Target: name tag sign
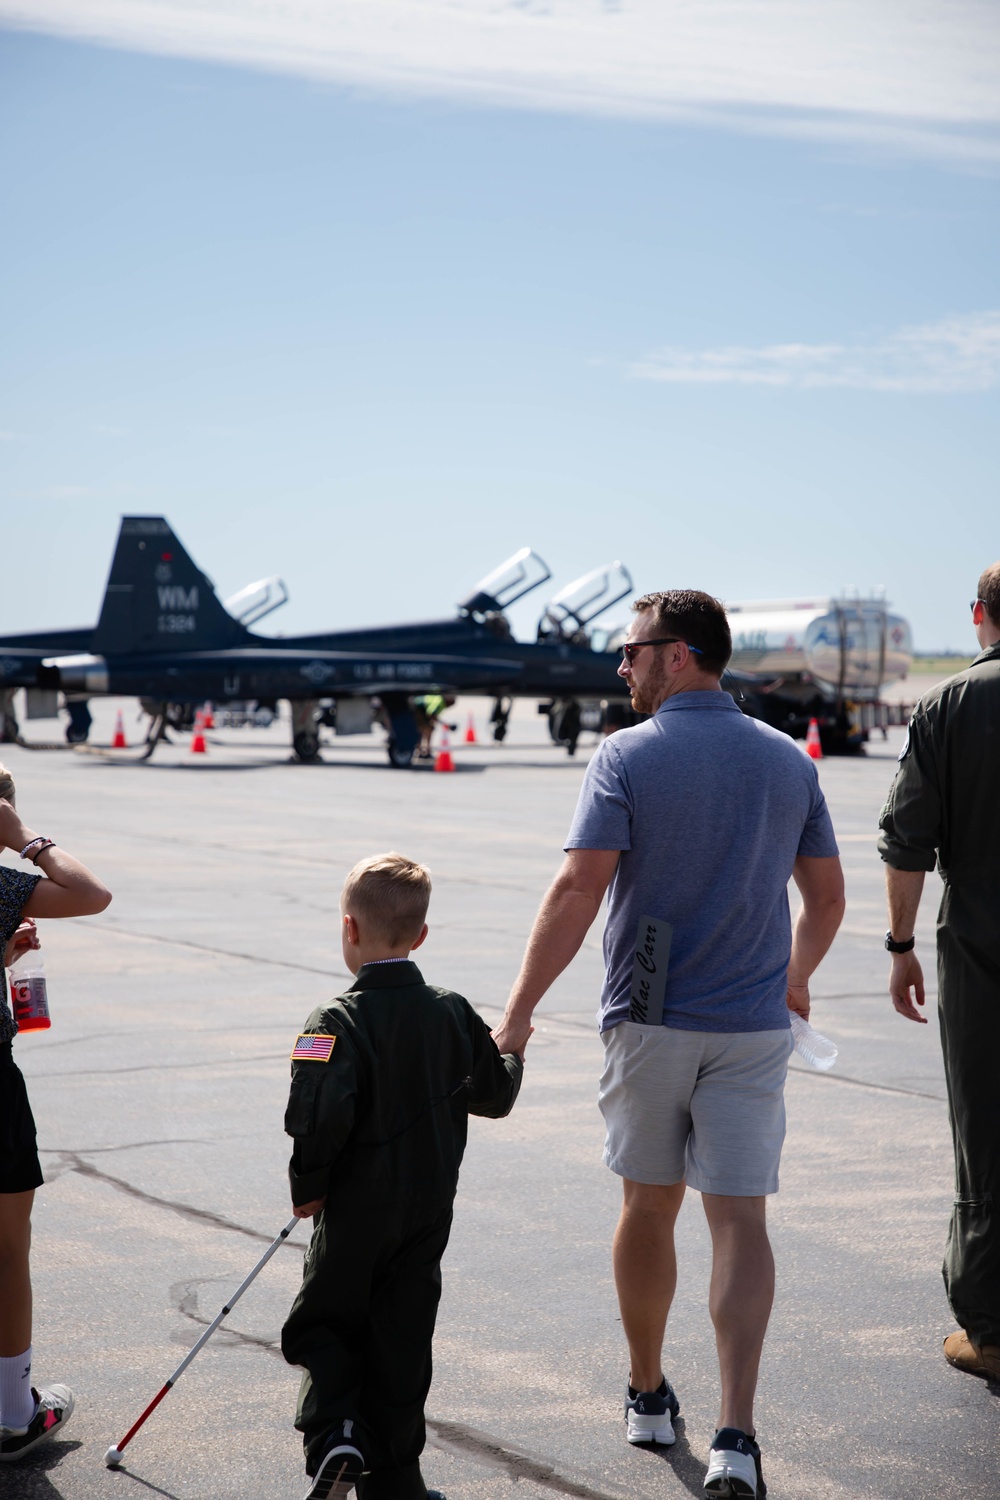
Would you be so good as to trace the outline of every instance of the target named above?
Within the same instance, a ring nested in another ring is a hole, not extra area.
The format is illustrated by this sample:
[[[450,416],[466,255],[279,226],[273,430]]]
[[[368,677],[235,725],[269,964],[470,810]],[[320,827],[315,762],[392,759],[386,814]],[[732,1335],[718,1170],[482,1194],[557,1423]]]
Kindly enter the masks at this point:
[[[629,1019],[640,1024],[662,1025],[663,1007],[672,936],[672,926],[664,920],[644,915],[638,923],[631,985]]]

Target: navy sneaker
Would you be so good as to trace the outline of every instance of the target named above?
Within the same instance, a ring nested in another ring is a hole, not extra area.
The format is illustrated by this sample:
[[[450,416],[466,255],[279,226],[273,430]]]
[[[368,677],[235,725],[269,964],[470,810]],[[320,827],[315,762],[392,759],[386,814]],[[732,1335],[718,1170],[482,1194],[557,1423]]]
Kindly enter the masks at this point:
[[[0,1428],[0,1461],[18,1461],[41,1442],[52,1436],[70,1420],[74,1407],[74,1396],[67,1386],[57,1384],[39,1391],[31,1390],[37,1404],[35,1412],[28,1426],[23,1429]]]
[[[322,1452],[314,1476],[303,1500],[326,1500],[330,1497],[345,1497],[353,1491],[364,1470],[364,1458],[360,1451],[350,1443],[332,1436]]]
[[[719,1497],[737,1497],[741,1500],[764,1500],[767,1491],[761,1472],[761,1454],[757,1442],[745,1433],[735,1428],[723,1428],[716,1433],[711,1446],[707,1473],[703,1487],[707,1495]]]
[[[679,1415],[679,1402],[671,1386],[664,1378],[656,1391],[637,1391],[631,1385],[627,1386],[624,1407],[624,1413],[627,1425],[627,1441],[632,1444],[659,1444],[667,1446],[674,1444],[676,1437],[673,1426],[673,1419]]]

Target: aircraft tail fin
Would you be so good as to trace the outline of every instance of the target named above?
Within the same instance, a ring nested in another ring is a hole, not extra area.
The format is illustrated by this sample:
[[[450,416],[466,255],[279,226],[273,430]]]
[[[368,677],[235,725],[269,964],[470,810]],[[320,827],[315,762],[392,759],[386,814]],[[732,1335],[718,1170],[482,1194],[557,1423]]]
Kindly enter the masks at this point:
[[[224,609],[209,578],[196,566],[164,517],[124,516],[121,521],[117,544],[91,649],[99,655],[220,649],[242,645],[254,637]]]

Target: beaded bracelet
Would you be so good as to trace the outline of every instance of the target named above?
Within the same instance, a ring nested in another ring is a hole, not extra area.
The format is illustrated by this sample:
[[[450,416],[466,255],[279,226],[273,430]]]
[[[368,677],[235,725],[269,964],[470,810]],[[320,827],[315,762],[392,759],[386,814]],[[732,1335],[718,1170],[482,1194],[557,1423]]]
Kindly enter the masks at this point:
[[[37,846],[47,843],[44,836],[38,836],[27,843],[20,852],[19,858],[25,859],[29,857],[29,852]]]

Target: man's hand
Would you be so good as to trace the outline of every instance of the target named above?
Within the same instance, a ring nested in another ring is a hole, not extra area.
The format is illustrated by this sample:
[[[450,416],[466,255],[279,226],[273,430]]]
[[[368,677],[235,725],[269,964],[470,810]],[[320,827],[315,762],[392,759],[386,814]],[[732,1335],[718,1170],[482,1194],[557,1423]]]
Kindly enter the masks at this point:
[[[527,1043],[535,1029],[533,1025],[516,1021],[505,1014],[496,1029],[490,1033],[501,1054],[516,1054],[523,1061]]]
[[[515,1053],[521,1056],[532,1032],[531,1017],[539,1001],[577,953],[597,914],[620,857],[619,850],[574,849],[567,852],[563,864],[543,900],[533,925],[519,975],[514,985],[503,1017],[493,1036],[501,1053]]]
[[[906,954],[893,954],[889,982],[889,991],[895,1010],[906,1018],[925,1025],[928,1018],[914,1007],[923,1007],[925,1002],[924,985],[922,970],[914,951],[910,950]]]
[[[322,1198],[303,1205],[293,1205],[293,1212],[295,1218],[302,1219],[314,1217],[322,1211],[325,1205],[326,1200],[325,1196]]]
[[[796,983],[788,982],[786,998],[788,1009],[799,1015],[803,1020],[808,1021],[810,1013],[810,996],[808,982]]]
[[[4,964],[8,967],[30,950],[40,949],[40,942],[37,934],[35,922],[30,918],[21,923],[7,943],[4,955]]]

